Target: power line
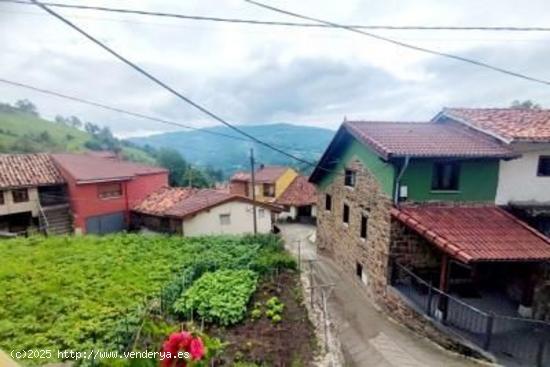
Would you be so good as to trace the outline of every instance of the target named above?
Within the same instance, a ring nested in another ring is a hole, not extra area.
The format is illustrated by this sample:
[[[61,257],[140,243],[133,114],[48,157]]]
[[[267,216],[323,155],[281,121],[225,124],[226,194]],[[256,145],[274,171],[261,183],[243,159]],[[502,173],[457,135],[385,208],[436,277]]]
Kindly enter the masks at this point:
[[[215,135],[242,141],[251,141],[248,139],[208,130],[195,127],[169,120],[146,115],[134,112],[92,101],[64,94],[50,90],[41,88],[1,78],[0,77],[0,82],[11,85],[58,97],[81,103],[124,114],[140,118],[158,122],[191,130],[194,130],[213,135]]]
[[[285,151],[259,139],[252,135],[233,125],[201,105],[195,102],[148,72],[128,59],[124,57],[65,18],[47,7],[36,0],[30,0],[35,4],[43,9],[47,12],[78,32],[129,66],[155,83],[208,116],[255,142],[290,158],[313,166],[315,164],[299,157],[297,157]]]
[[[47,2],[41,2],[44,6],[84,10],[89,10],[148,16],[204,21],[249,24],[258,25],[296,27],[315,28],[332,28],[333,26],[327,24],[273,21],[267,21],[251,19],[229,18],[180,14],[175,13],[159,12],[119,8],[68,4]],[[507,26],[422,26],[412,25],[408,26],[382,25],[344,25],[347,27],[358,29],[385,30],[415,30],[428,31],[432,30],[469,31],[503,31],[526,32],[550,32],[550,27],[529,27]],[[0,2],[6,2],[29,5],[33,5],[33,3],[22,0],[0,0]]]
[[[393,39],[368,32],[349,26],[335,23],[330,21],[323,20],[285,10],[271,6],[252,0],[243,0],[252,4],[275,12],[292,16],[301,19],[317,22],[335,28],[339,28],[363,35],[399,46],[421,52],[443,57],[467,63],[495,71],[501,73],[530,81],[546,85],[550,85],[550,81],[533,77],[517,72],[505,69],[480,61],[456,55],[438,51],[410,44]]]

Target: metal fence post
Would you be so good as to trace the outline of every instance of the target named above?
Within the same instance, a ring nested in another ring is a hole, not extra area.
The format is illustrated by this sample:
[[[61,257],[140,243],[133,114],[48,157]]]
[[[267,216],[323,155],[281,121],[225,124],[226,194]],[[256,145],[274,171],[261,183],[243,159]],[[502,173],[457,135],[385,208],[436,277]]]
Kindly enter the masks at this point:
[[[433,288],[431,283],[430,281],[428,288],[428,295],[426,307],[426,312],[427,316],[431,317],[431,308],[433,297]]]
[[[484,350],[489,350],[493,331],[494,314],[488,314],[487,316],[487,320],[484,340],[483,347]]]
[[[539,342],[537,350],[536,362],[536,366],[539,367],[543,367],[545,350],[545,343],[546,345],[544,338],[541,338],[541,339]]]

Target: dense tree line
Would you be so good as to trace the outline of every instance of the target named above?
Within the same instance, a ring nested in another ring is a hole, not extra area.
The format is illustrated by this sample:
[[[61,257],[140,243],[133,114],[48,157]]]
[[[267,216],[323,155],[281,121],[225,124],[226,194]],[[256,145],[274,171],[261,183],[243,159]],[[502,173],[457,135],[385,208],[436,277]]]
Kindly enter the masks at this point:
[[[68,116],[56,115],[53,122],[89,133],[90,138],[84,142],[84,148],[95,151],[112,151],[116,153],[121,153],[125,147],[144,151],[154,158],[159,165],[166,168],[170,171],[169,178],[171,186],[190,186],[199,188],[210,187],[223,180],[223,172],[210,167],[203,168],[194,167],[182,157],[178,151],[173,149],[155,149],[149,146],[143,148],[135,144],[115,137],[109,127],[102,127],[91,122],[86,122],[75,116]],[[0,128],[0,134],[17,138],[11,146],[0,146],[0,152],[20,153],[51,152],[65,150],[68,143],[76,138],[73,134],[68,133],[64,136],[55,138],[47,130],[19,135],[9,130]],[[29,114],[36,117],[40,117],[37,107],[30,101],[26,99],[17,101],[14,105],[6,103],[0,103],[0,112]]]

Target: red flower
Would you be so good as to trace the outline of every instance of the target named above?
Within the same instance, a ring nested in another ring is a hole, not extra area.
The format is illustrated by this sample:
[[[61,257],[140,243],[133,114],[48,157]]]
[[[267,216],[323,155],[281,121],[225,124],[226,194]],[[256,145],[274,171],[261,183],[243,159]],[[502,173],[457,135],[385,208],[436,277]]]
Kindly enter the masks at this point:
[[[189,348],[189,351],[193,360],[199,360],[204,356],[205,352],[205,350],[203,342],[200,337],[196,337],[191,340]]]

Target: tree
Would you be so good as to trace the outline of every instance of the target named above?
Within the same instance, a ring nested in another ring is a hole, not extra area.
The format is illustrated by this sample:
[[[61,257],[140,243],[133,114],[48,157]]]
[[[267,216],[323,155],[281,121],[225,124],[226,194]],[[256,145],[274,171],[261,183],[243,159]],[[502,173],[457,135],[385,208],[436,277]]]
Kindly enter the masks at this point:
[[[534,102],[530,100],[518,101],[520,100],[514,100],[511,105],[512,108],[522,109],[535,110],[540,110],[541,108],[540,104]]]
[[[99,126],[90,122],[86,122],[84,125],[84,127],[85,131],[93,135],[96,135],[101,129]]]
[[[177,150],[170,148],[163,148],[158,151],[156,156],[158,164],[163,167],[169,170],[169,184],[172,186],[184,186],[184,179],[185,175],[188,165],[185,160]]]
[[[37,109],[37,108],[32,102],[27,99],[22,99],[24,100],[19,100],[15,103],[15,107],[22,112],[34,115],[35,116],[39,116]]]
[[[68,120],[68,124],[73,127],[79,129],[81,128],[83,124],[81,120],[77,117],[75,116],[71,116],[71,117],[66,120]]]

